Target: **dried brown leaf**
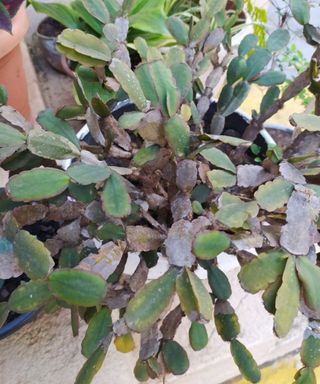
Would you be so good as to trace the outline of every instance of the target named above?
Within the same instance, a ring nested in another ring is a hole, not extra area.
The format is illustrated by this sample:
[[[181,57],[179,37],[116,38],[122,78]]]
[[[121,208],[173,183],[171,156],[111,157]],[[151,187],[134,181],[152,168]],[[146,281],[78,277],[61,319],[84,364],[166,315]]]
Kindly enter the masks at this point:
[[[101,202],[96,201],[92,201],[87,207],[84,214],[85,217],[94,223],[95,223],[99,224],[104,222],[106,218],[106,216],[102,209]]]
[[[138,130],[139,134],[144,140],[161,145],[165,143],[164,134],[163,123],[163,119],[161,114],[159,110],[154,110],[147,113],[145,117],[142,119]]]
[[[127,325],[124,319],[125,318],[122,318],[118,320],[113,324],[113,329],[114,333],[118,336],[120,336],[128,334],[129,330]]]
[[[209,170],[210,172],[210,166],[208,164],[204,163],[200,163],[199,168],[198,166],[199,176],[200,178],[203,183],[206,183],[207,181],[207,174]]]
[[[77,219],[83,212],[84,210],[84,204],[83,204],[79,202],[67,201],[60,206],[56,206],[50,205],[48,214],[46,218],[49,221],[69,221]]]
[[[88,108],[86,114],[86,119],[89,130],[93,138],[96,142],[96,143],[101,145],[104,147],[106,143],[105,137],[103,135],[100,128],[98,117],[91,109],[92,108]]]
[[[193,229],[192,230],[193,234],[196,235],[200,232],[204,231],[205,230],[210,226],[212,225],[210,220],[207,217],[203,216],[199,216],[199,217],[195,219],[191,222],[192,224]]]
[[[197,164],[195,161],[189,160],[184,160],[180,162],[179,162],[177,166],[176,177],[176,183],[179,189],[183,192],[190,193],[195,186],[197,181]]]
[[[195,261],[195,257],[192,252],[192,246],[194,234],[192,225],[189,221],[181,220],[174,223],[168,232],[168,236],[165,242],[166,254],[169,260],[169,264],[181,267],[188,267],[190,268]]]
[[[251,253],[251,252],[244,250],[239,250],[241,251],[237,251],[236,254],[238,261],[241,267],[247,264],[252,261],[252,260],[256,258],[256,255]]]
[[[316,223],[318,219],[320,211],[320,200],[313,191],[302,186],[296,186],[295,190],[292,194],[288,202],[287,209],[287,223],[281,230],[280,244],[291,253],[295,255],[304,255],[308,254],[310,247],[314,244],[320,241],[320,237]]]
[[[156,355],[159,349],[160,343],[160,342],[162,335],[158,328],[158,324],[154,324],[153,326],[146,331],[141,334],[140,344],[139,359],[143,361],[146,360],[151,357]]]
[[[292,144],[286,149],[284,153],[284,157],[287,158],[294,156],[301,156],[310,153],[317,152],[320,146],[320,132],[311,132],[305,131],[300,134],[300,135],[296,137]]]
[[[48,211],[48,209],[45,205],[41,204],[36,204],[32,205],[26,205],[19,207],[14,208],[13,211],[13,215],[14,217],[17,221],[20,227],[24,227],[26,225],[30,225],[35,223],[38,221],[43,220],[46,215]]]
[[[306,180],[304,176],[300,173],[298,169],[291,164],[285,161],[284,161],[280,163],[279,169],[280,173],[284,179],[293,183],[302,184],[306,184]]]
[[[110,157],[126,159],[130,159],[132,156],[132,154],[131,153],[124,150],[115,145],[111,145],[110,149],[109,149],[108,153]]]
[[[5,238],[0,233],[0,279],[6,280],[7,279],[14,278],[18,277],[24,273],[19,266],[18,261],[13,252],[13,247],[11,242]]]
[[[183,193],[178,193],[174,198],[172,202],[171,203],[171,209],[173,220],[174,222],[178,221],[182,219],[191,219],[192,217],[192,206],[191,201],[187,194]]]
[[[57,238],[68,244],[75,245],[79,242],[80,238],[80,229],[81,231],[80,225],[80,221],[77,219],[69,224],[62,227],[57,231]]]
[[[129,283],[130,289],[134,292],[136,292],[145,285],[148,275],[149,270],[144,259],[141,259],[135,271],[130,278]]]
[[[232,237],[232,242],[236,247],[239,250],[245,250],[245,249],[249,250],[253,248],[261,248],[263,245],[264,238],[261,232],[261,225],[260,221],[256,218],[251,218],[247,220],[250,227],[250,232],[247,232],[236,234]]]
[[[101,275],[106,280],[116,269],[120,261],[122,256],[125,249],[125,242],[120,241],[116,245],[113,241],[102,245],[100,249],[98,254],[91,254],[82,260],[77,268],[89,271],[94,272]]]
[[[22,128],[25,132],[29,132],[32,128],[29,122],[18,112],[17,112],[13,107],[4,105],[0,107],[0,115],[6,120],[13,125]]]
[[[133,295],[131,291],[127,289],[125,289],[121,287],[120,289],[114,288],[115,289],[110,289],[107,291],[107,295],[104,301],[104,302],[111,310],[113,309],[117,309],[126,308],[128,303]]]
[[[63,246],[63,241],[59,239],[47,239],[44,244],[46,248],[50,251],[51,256],[55,256],[59,253]]]
[[[164,237],[161,233],[154,229],[147,227],[137,225],[139,226],[127,226],[127,238],[128,246],[131,251],[137,251],[139,252],[144,251],[157,250],[161,245],[164,239]]]
[[[237,175],[238,185],[245,188],[250,187],[256,187],[264,183],[273,179],[274,177],[273,175],[265,171],[263,167],[255,165],[239,165],[237,168]]]
[[[131,140],[130,136],[126,131],[126,130],[120,128],[118,123],[116,119],[111,115],[104,119],[104,123],[105,129],[109,129],[113,132],[114,141],[117,145],[126,151],[130,151],[131,149]]]
[[[184,315],[181,309],[180,305],[179,305],[169,313],[165,318],[160,328],[160,330],[162,334],[164,339],[169,339],[167,340],[173,339],[178,328],[181,322]]]
[[[146,196],[146,199],[151,209],[159,209],[165,207],[167,204],[167,199],[164,197],[160,195],[155,193],[151,193]]]
[[[268,242],[271,247],[279,247],[280,235],[281,228],[277,225],[263,225],[262,228],[263,235],[265,236]]]

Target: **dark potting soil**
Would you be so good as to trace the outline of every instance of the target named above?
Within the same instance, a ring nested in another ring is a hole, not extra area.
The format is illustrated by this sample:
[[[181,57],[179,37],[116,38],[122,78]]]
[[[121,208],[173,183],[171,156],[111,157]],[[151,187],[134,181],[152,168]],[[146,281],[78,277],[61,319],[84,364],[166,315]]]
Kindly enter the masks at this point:
[[[42,35],[49,37],[57,37],[65,28],[63,25],[53,19],[49,18],[45,18],[40,24],[38,28],[38,32]]]

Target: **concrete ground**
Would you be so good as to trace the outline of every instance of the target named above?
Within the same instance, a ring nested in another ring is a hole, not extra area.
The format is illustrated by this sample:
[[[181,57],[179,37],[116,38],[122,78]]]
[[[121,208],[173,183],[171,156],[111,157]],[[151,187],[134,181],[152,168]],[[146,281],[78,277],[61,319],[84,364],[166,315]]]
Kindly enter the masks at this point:
[[[41,314],[37,319],[4,340],[0,341],[0,362],[1,384],[74,384],[74,379],[84,360],[80,352],[80,346],[86,327],[82,323],[79,337],[73,339],[70,324],[70,317],[66,309],[52,315]],[[233,289],[231,301],[239,317],[241,328],[240,338],[250,350],[260,365],[276,361],[296,350],[300,346],[304,323],[298,318],[291,332],[285,339],[279,340],[272,334],[272,317],[265,312],[259,295],[249,295],[241,289],[237,279],[238,268],[233,262],[233,258],[224,263],[226,272],[231,282]],[[230,355],[228,343],[222,342],[214,329],[212,321],[208,326],[208,332],[210,339],[208,347],[200,352],[193,352],[191,348],[187,348],[190,360],[190,368],[187,374],[181,377],[169,376],[166,382],[177,384],[220,384],[226,382],[236,383],[239,372]],[[136,351],[124,355],[117,352],[112,345],[102,368],[93,381],[93,384],[127,384],[136,382],[132,375],[132,371],[137,357]],[[188,347],[188,332],[189,322],[186,318],[177,335],[177,339],[183,346]],[[287,377],[289,383],[292,377],[291,371]]]

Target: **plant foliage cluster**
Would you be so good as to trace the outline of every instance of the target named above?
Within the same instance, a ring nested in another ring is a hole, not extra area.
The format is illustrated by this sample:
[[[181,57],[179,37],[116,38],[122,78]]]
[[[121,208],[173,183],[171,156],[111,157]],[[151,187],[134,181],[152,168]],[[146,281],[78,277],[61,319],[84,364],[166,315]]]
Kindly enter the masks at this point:
[[[241,1],[235,1],[235,12],[226,12],[226,0],[200,0],[197,18],[183,18],[177,10],[174,16],[164,16],[163,26],[170,35],[171,46],[162,49],[156,48],[137,35],[128,47],[127,38],[139,10],[150,5],[159,7],[168,2],[81,0],[84,11],[81,17],[90,27],[99,26],[98,34],[78,29],[78,18],[62,32],[57,41],[58,50],[78,64],[74,79],[74,87],[78,104],[64,107],[54,114],[50,111],[40,112],[34,129],[6,103],[5,91],[1,91],[0,154],[1,167],[10,173],[9,182],[1,192],[0,209],[2,221],[1,254],[1,279],[7,279],[25,274],[30,280],[20,285],[1,306],[0,318],[4,323],[9,312],[23,313],[43,308],[50,313],[61,306],[70,310],[73,333],[77,335],[80,317],[89,324],[82,345],[82,353],[87,359],[76,380],[77,384],[90,383],[105,359],[109,345],[113,341],[118,351],[126,353],[135,348],[133,333],[140,333],[140,352],[133,374],[141,382],[171,373],[180,376],[190,368],[187,352],[174,338],[184,316],[189,320],[190,347],[198,352],[208,344],[207,327],[214,321],[216,331],[230,346],[230,351],[242,375],[252,383],[260,382],[260,371],[251,353],[238,339],[240,326],[237,315],[229,301],[232,291],[229,280],[220,267],[217,256],[224,251],[241,263],[239,280],[244,290],[253,294],[261,291],[264,306],[274,317],[274,331],[279,338],[287,335],[299,310],[310,320],[301,351],[303,366],[294,378],[294,384],[316,383],[313,369],[320,364],[318,323],[320,308],[320,275],[315,247],[319,240],[320,187],[319,176],[320,117],[315,114],[294,114],[290,119],[295,131],[292,143],[285,149],[269,148],[259,166],[248,154],[248,148],[262,129],[264,121],[278,111],[285,102],[307,87],[315,96],[317,109],[319,91],[318,68],[319,32],[309,21],[310,10],[307,0],[291,0],[291,13],[301,25],[308,42],[316,50],[308,68],[281,93],[278,86],[286,80],[285,74],[272,69],[271,63],[277,53],[288,45],[290,34],[281,28],[271,32],[263,48],[254,34],[246,35],[238,47],[232,47],[232,29],[244,7]],[[264,86],[266,91],[259,111],[255,111],[242,139],[223,134],[226,118],[238,109],[247,96],[252,84]],[[94,145],[79,140],[69,122],[74,119],[86,119]],[[214,92],[224,74],[226,79],[217,102],[217,111],[209,124],[203,124]],[[168,271],[148,283],[148,271],[157,266],[160,255],[168,261]],[[135,107],[117,117],[116,104],[127,97]],[[139,254],[139,262],[133,274],[128,275],[125,269],[134,253]],[[207,272],[208,286],[198,276],[197,271],[200,267]],[[139,64],[132,64],[129,49],[139,53]]]

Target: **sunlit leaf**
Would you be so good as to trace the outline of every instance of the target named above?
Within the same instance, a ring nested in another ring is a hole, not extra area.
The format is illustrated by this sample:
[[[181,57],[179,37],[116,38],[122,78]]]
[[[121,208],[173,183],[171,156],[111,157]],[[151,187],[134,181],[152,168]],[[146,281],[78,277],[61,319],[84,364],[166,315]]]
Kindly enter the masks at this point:
[[[129,303],[126,310],[125,319],[129,327],[133,330],[140,333],[151,327],[158,319],[162,313],[167,307],[174,292],[177,273],[175,269],[170,269],[169,271],[159,278],[150,282],[141,289]]]
[[[111,174],[110,169],[106,167],[102,166],[79,163],[68,168],[67,173],[73,181],[79,184],[84,185],[88,185],[97,183],[103,181],[108,178]]]
[[[291,255],[287,260],[285,269],[283,274],[281,286],[278,291],[276,301],[276,311],[275,315],[274,322],[275,331],[279,337],[283,337],[287,335],[292,326],[293,321],[297,315],[299,306],[300,296],[300,288],[295,266],[295,258]]]
[[[93,316],[89,322],[87,330],[84,338],[82,342],[82,353],[85,357],[89,358],[97,349],[103,341],[112,330],[112,323],[111,314],[108,308],[103,308]]]
[[[213,147],[212,148],[208,148],[201,150],[200,149],[200,154],[207,160],[216,167],[224,169],[234,173],[236,172],[236,169],[234,165],[227,155],[223,152],[217,148]]]
[[[189,366],[189,360],[186,352],[180,344],[173,340],[166,340],[162,346],[162,354],[165,365],[168,371],[175,375],[182,375],[188,370]]]
[[[250,262],[242,266],[241,270],[238,275],[241,285],[245,290],[251,293],[256,293],[262,290],[267,288],[269,284],[277,280],[278,277],[282,275],[286,264],[286,259],[288,255],[284,252],[280,250],[275,250],[268,252],[260,254]]]
[[[236,314],[232,306],[226,301],[220,301],[220,300],[215,303],[214,318],[216,328],[219,335],[224,341],[230,341],[235,339],[239,335],[240,331],[240,325]]]
[[[206,328],[203,324],[196,322],[192,322],[192,323],[189,330],[189,341],[191,346],[194,351],[199,351],[203,349],[207,346],[209,340]]]
[[[60,194],[68,187],[70,180],[68,176],[61,170],[50,168],[35,168],[31,170],[22,172],[10,178],[6,188],[11,199],[15,201],[37,201],[50,198]],[[47,181],[44,184],[43,180]]]
[[[186,314],[192,321],[201,319],[208,320],[212,319],[212,303],[211,298],[207,290],[201,281],[194,273],[185,268],[181,275],[179,275],[177,279],[176,288],[180,301],[182,309]]]
[[[50,298],[51,294],[48,288],[48,283],[45,281],[38,280],[40,281],[31,281],[23,284],[16,288],[11,295],[8,302],[9,309],[17,313],[25,313],[36,310],[47,302]]]
[[[232,340],[230,344],[231,349],[231,353],[235,362],[244,378],[253,383],[259,382],[261,378],[261,374],[259,368],[252,355],[244,345],[237,340]]]
[[[317,311],[320,310],[320,299],[319,295],[320,283],[320,268],[314,264],[305,256],[297,257],[296,265],[300,281],[302,282],[303,288],[304,297],[307,304],[310,308]]]
[[[257,201],[261,208],[271,212],[283,207],[287,203],[289,199],[293,189],[293,184],[281,178],[279,178],[261,185],[254,195]]]
[[[100,304],[105,296],[107,288],[106,281],[97,274],[81,270],[63,269],[59,269],[50,274],[49,279],[49,288],[52,293],[60,299],[63,300],[69,304],[82,306],[85,307],[91,307]]]
[[[14,253],[18,259],[19,265],[29,278],[36,280],[46,278],[48,274],[53,267],[54,263],[49,251],[40,240],[33,236],[28,232],[23,230],[19,231],[15,238],[13,246]]]
[[[124,217],[129,215],[131,211],[131,200],[126,187],[124,181],[121,176],[113,172],[107,180],[102,194],[103,208],[107,214],[116,217]]]
[[[220,232],[216,231],[209,232],[205,232],[198,234],[194,242],[193,251],[198,258],[204,260],[210,260],[214,258],[227,249],[230,245],[230,241],[228,237],[224,234]]]

